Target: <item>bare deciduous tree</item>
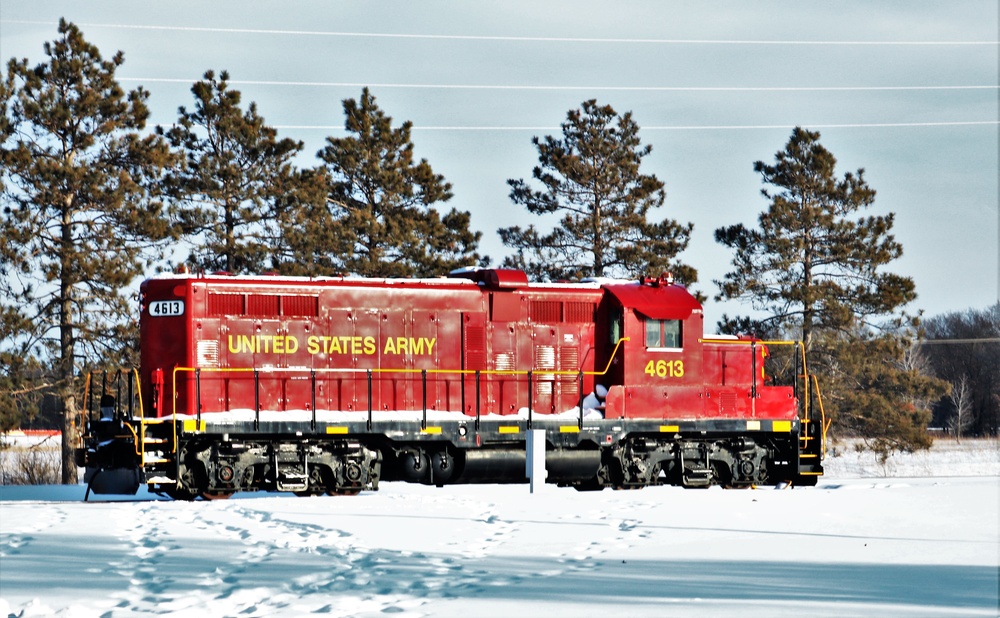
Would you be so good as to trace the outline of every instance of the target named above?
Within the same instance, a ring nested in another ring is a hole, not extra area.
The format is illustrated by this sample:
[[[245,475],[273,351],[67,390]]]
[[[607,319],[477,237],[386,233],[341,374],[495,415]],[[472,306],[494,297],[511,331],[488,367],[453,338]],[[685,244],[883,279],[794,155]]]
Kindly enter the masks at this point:
[[[952,389],[949,396],[954,406],[954,410],[948,421],[948,426],[949,430],[953,431],[957,439],[961,439],[963,431],[969,428],[973,420],[972,411],[972,402],[973,394],[966,375],[962,375],[956,382],[952,384]]]

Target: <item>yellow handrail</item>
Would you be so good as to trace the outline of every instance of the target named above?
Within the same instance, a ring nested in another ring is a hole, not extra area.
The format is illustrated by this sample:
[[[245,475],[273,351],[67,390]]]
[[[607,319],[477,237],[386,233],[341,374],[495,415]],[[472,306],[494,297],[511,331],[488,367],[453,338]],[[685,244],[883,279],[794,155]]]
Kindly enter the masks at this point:
[[[724,344],[733,345],[763,345],[770,346],[793,345],[799,346],[803,372],[802,376],[804,389],[803,394],[803,418],[811,418],[810,407],[810,375],[808,371],[805,348],[801,341],[793,340],[758,340],[736,339],[723,339],[703,338],[698,341],[704,343]]]
[[[114,370],[119,375],[124,372],[128,375],[128,379],[135,379],[135,397],[138,402],[139,428],[138,432],[131,422],[124,425],[134,438],[134,449],[137,456],[144,459],[145,449],[145,427],[147,422],[144,410],[144,405],[141,388],[140,375],[138,369],[133,367],[129,370],[118,369]],[[89,399],[92,384],[93,372],[88,372],[85,379],[83,405],[80,412],[80,417],[89,412],[85,404]],[[82,446],[83,435],[81,431],[80,437]],[[113,371],[109,369],[104,372]]]
[[[92,374],[88,372],[86,376],[84,387],[83,404],[80,409],[77,422],[78,428],[84,426],[83,419],[85,415],[89,413],[87,406],[89,398],[89,393]],[[79,437],[79,448],[84,448],[84,431],[83,430],[76,432]]]
[[[816,397],[820,413],[820,432],[822,458],[826,457],[827,432],[833,419],[826,419],[818,377],[814,374],[810,374],[807,367],[806,353],[805,348],[801,341],[787,340],[756,340],[734,339],[721,339],[703,338],[698,342],[709,343],[743,345],[798,345],[800,352],[803,371],[802,375],[804,387],[803,408],[803,420],[807,422],[811,421],[810,401],[810,378],[815,389]]]
[[[817,376],[813,375],[813,380],[815,384],[818,405],[819,405],[821,417],[820,419],[821,429],[821,444],[822,454],[825,459],[826,455],[827,432],[832,421],[832,419],[826,419],[821,393]]]
[[[190,372],[199,371],[215,373],[247,373],[255,371],[261,373],[282,373],[305,372],[355,374],[421,374],[425,372],[429,374],[480,375],[523,375],[543,373],[547,375],[594,376],[602,376],[607,374],[618,351],[623,343],[631,339],[628,337],[623,337],[618,340],[605,368],[601,371],[545,370],[538,371],[530,370],[482,370],[460,369],[372,368],[320,368],[298,367],[263,367],[259,368],[247,367],[236,368],[190,367],[174,367],[172,375],[173,389],[176,394],[178,372]],[[174,396],[172,416],[176,417],[177,398]]]

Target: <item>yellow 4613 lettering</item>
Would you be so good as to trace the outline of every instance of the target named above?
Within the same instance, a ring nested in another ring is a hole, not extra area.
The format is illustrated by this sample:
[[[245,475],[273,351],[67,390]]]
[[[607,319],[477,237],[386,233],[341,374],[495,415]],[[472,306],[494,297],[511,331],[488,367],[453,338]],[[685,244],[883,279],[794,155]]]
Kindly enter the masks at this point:
[[[673,361],[660,360],[656,361],[650,360],[646,366],[644,372],[651,376],[663,378],[671,377],[672,378],[679,378],[684,376],[684,365],[682,360],[671,360]]]

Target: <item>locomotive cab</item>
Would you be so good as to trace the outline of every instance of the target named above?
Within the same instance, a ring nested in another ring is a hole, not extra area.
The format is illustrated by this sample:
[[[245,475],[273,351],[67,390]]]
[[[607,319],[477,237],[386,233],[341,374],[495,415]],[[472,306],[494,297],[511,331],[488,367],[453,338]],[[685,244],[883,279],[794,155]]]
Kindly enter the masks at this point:
[[[697,386],[702,380],[702,359],[699,353],[703,329],[703,311],[698,300],[666,274],[658,278],[645,278],[637,282],[605,284],[606,294],[601,312],[606,331],[603,346],[607,353],[616,355],[609,359],[610,367],[605,385],[608,390],[605,413],[607,418],[647,417],[653,410],[668,416],[670,409],[691,410],[691,395],[697,396]],[[617,343],[624,339],[624,344],[618,348]]]

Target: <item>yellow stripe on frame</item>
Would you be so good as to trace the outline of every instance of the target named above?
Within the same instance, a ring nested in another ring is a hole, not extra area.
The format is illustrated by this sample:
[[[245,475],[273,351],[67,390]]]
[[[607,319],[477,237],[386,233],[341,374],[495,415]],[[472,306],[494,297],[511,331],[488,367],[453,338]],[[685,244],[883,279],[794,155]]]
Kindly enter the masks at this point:
[[[438,426],[430,426],[421,430],[421,433],[426,434],[442,434],[442,427]]]
[[[660,425],[659,431],[663,433],[675,433],[679,432],[679,425]]]
[[[791,432],[791,421],[773,421],[772,426],[772,430],[775,432]]]
[[[326,426],[326,434],[348,434],[350,429],[346,426]]]
[[[519,433],[520,430],[518,426],[501,426],[497,428],[500,434],[514,434]]]
[[[580,430],[578,426],[575,425],[571,426],[559,426],[560,433],[579,433]]]
[[[206,423],[204,420],[200,421],[190,419],[182,421],[182,430],[185,432],[205,431],[206,427]]]

